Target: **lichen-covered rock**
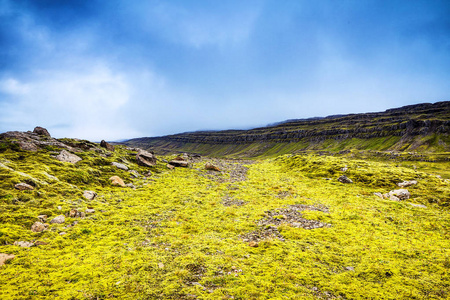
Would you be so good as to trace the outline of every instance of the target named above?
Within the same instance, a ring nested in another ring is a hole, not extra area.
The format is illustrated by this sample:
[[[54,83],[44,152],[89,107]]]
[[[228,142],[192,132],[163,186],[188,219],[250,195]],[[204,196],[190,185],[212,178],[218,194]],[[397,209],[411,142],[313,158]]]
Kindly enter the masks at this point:
[[[112,185],[118,185],[124,187],[126,186],[123,180],[118,176],[113,176],[108,179],[110,180]]]
[[[114,162],[110,163],[114,166],[115,166],[120,169],[127,171],[128,171],[129,168],[125,165],[120,163]]]
[[[105,148],[109,151],[113,151],[111,152],[115,151],[115,147],[112,145],[108,143],[104,140],[102,140],[100,144],[101,147]]]
[[[59,161],[72,163],[74,164],[82,160],[81,158],[76,155],[71,153],[66,150],[62,150],[59,155],[56,156],[56,159],[60,160]]]
[[[156,156],[153,154],[141,149],[139,149],[137,154],[136,157],[136,158],[138,165],[150,167],[156,165]]]
[[[83,192],[83,198],[84,196],[87,200],[91,200],[95,199],[96,195],[97,197],[97,193],[93,191],[89,191],[87,190]]]
[[[346,176],[344,175],[343,175],[339,177],[338,180],[340,182],[346,184],[353,183],[353,181]]]
[[[42,136],[46,136],[51,137],[51,136],[48,131],[48,130],[42,127],[38,127],[40,126],[34,128],[33,133],[35,133]]]
[[[34,187],[26,183],[19,183],[14,186],[14,187],[19,190],[33,190],[34,188]]]
[[[410,198],[410,194],[408,190],[406,189],[400,189],[396,190],[393,190],[389,192],[389,198],[392,200],[396,201],[401,200],[405,200]]]
[[[51,220],[50,223],[52,224],[56,223],[57,224],[61,224],[65,222],[65,217],[64,215],[60,215],[56,217]]]
[[[12,254],[0,253],[0,266],[4,265],[7,262],[5,261],[11,260],[15,258],[15,255]]]
[[[46,224],[39,222],[35,222],[31,227],[31,231],[36,232],[41,232],[47,229],[49,225],[47,224]]]
[[[413,181],[404,181],[400,183],[396,184],[400,187],[408,187],[412,185],[416,185],[418,182],[415,180],[411,180]]]

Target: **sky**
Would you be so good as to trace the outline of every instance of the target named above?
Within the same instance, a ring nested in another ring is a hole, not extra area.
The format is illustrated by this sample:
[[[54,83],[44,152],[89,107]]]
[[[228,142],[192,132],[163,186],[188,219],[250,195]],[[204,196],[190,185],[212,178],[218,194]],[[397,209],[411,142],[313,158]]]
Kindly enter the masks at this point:
[[[338,114],[374,112],[416,103],[450,101],[450,0],[436,0],[247,0],[211,1],[189,0],[0,0],[0,132],[33,130],[35,126],[45,126],[54,137],[70,137],[93,140],[117,140],[137,137],[156,136],[201,130],[248,129],[286,120]]]

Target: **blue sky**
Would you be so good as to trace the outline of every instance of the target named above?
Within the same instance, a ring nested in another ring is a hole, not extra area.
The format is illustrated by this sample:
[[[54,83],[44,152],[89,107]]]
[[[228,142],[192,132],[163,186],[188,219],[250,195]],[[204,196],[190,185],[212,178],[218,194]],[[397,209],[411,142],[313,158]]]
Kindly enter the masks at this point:
[[[156,136],[196,130],[245,129],[289,119],[352,113],[379,111],[410,104],[450,100],[450,4],[448,0],[404,1],[362,0],[349,1],[255,0],[238,1],[80,0],[0,0],[0,132],[15,130],[26,131],[39,125],[47,128],[53,136],[112,140],[145,136]]]

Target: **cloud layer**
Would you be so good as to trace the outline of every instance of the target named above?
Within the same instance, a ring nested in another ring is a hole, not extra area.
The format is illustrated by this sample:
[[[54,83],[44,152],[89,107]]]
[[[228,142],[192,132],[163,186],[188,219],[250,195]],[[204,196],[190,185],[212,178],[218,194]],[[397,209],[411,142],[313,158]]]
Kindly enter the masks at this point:
[[[37,125],[47,127],[55,137],[76,137],[94,140],[106,139],[111,140],[144,136],[154,136],[195,130],[241,128],[249,128],[287,119],[381,110],[416,103],[449,100],[450,90],[450,6],[447,1],[263,1],[164,1],[154,0],[26,1],[0,0],[0,131],[31,130]]]

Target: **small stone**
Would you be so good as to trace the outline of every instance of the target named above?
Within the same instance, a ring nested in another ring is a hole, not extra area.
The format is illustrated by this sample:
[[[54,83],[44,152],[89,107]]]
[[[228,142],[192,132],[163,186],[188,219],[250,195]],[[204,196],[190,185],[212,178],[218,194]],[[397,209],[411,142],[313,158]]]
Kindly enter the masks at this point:
[[[393,195],[394,196],[398,198],[400,200],[405,200],[410,198],[410,194],[408,190],[404,189],[400,189],[396,190],[393,190],[389,192],[389,196],[391,199]]]
[[[420,204],[409,203],[410,205],[415,207],[422,208],[427,208],[427,206]]]
[[[85,212],[87,214],[91,214],[95,213],[95,209],[86,209]]]
[[[216,171],[220,171],[220,168],[217,167],[210,163],[206,163],[205,165],[205,169],[208,170]]]
[[[60,215],[54,218],[49,222],[52,224],[61,224],[65,222],[65,217],[64,215]]]
[[[411,180],[413,181],[404,181],[400,183],[396,184],[400,187],[407,187],[412,185],[416,185],[418,182],[415,180]]]
[[[375,193],[374,194],[374,195],[382,199],[384,198],[382,193],[377,192]]]
[[[126,185],[126,186],[134,189],[137,188],[133,185],[135,184],[129,183],[127,184]]]
[[[4,265],[7,262],[5,261],[11,260],[15,258],[15,255],[12,254],[0,253],[0,266]]]
[[[34,187],[26,183],[19,183],[14,186],[14,187],[19,190],[34,190]]]
[[[258,247],[259,245],[257,242],[253,241],[251,241],[248,245],[251,247]]]
[[[189,163],[186,161],[178,159],[174,159],[176,160],[172,160],[168,163],[171,165],[177,167],[188,167]]]
[[[339,177],[338,180],[340,182],[346,184],[353,183],[353,181],[346,176],[344,175],[343,175]]]
[[[21,241],[15,241],[14,244],[15,246],[26,247],[30,247],[34,246],[34,243],[33,242]]]
[[[46,215],[39,215],[38,218],[40,221],[45,223],[46,219],[47,221],[48,216]]]
[[[354,271],[354,267],[349,266],[347,267],[343,268],[348,271]]]
[[[31,227],[31,231],[36,232],[41,232],[48,228],[48,224],[44,224],[40,222],[35,222]]]
[[[167,166],[167,168],[171,169],[171,170],[175,168],[176,167],[170,164],[165,165]]]
[[[123,180],[118,176],[112,176],[112,177],[108,179],[110,180],[112,185],[119,185],[123,187],[125,187],[125,184]]]
[[[58,206],[57,208],[58,210],[62,210],[62,206]]]
[[[159,264],[158,262],[158,266],[161,270],[162,269],[164,268],[164,264],[160,262]]]
[[[60,236],[65,235],[68,233],[64,232],[60,232],[59,235],[62,235]]]
[[[89,191],[87,190],[83,192],[83,197],[84,197],[88,200],[93,200],[97,195],[97,193],[93,191]]]
[[[48,245],[50,243],[41,241],[37,241],[33,244],[36,246]]]
[[[129,170],[129,173],[130,171],[132,177],[136,178],[140,177],[139,173],[137,171],[133,170]],[[151,172],[149,170],[149,172],[151,176]]]
[[[111,164],[122,170],[128,171],[129,168],[125,165],[120,163],[114,162],[111,163]]]

